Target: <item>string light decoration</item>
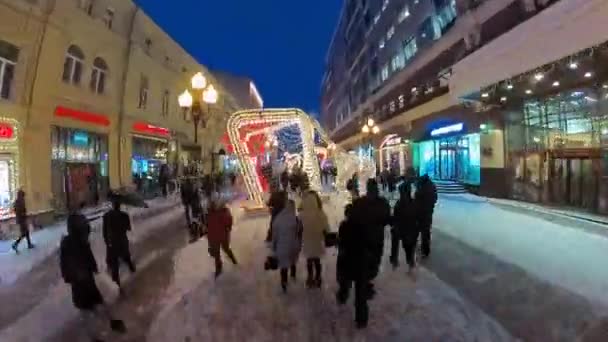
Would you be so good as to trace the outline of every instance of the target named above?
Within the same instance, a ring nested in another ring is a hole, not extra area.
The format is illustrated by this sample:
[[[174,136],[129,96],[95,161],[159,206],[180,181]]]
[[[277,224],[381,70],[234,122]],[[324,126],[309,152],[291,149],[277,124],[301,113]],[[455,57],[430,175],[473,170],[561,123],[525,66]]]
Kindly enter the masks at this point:
[[[20,186],[20,156],[19,149],[20,127],[19,122],[14,119],[6,117],[0,117],[0,123],[10,126],[13,130],[12,135],[8,138],[0,140],[0,152],[11,154],[11,157],[8,162],[9,170],[10,202],[11,203],[15,200],[16,193]],[[6,207],[0,207],[0,219],[6,219],[14,216],[12,206]]]
[[[351,156],[341,148],[333,143],[317,121],[299,109],[292,108],[290,109],[279,109],[249,110],[236,112],[228,119],[227,130],[230,143],[237,158],[243,177],[245,186],[250,199],[259,207],[264,207],[262,180],[259,173],[261,168],[257,166],[258,155],[263,153],[264,143],[256,148],[253,144],[254,141],[269,141],[264,137],[286,127],[295,125],[299,129],[302,146],[302,164],[304,172],[308,175],[311,188],[317,191],[321,191],[321,185],[319,165],[316,159],[315,150],[315,131],[319,134],[319,139],[332,147],[332,152],[336,159],[336,165],[338,169],[338,179],[348,179],[354,172],[358,172],[362,182],[375,175],[375,165],[373,160],[361,160],[355,156]],[[345,190],[346,180],[337,183],[338,190]],[[261,140],[255,137],[262,136]]]

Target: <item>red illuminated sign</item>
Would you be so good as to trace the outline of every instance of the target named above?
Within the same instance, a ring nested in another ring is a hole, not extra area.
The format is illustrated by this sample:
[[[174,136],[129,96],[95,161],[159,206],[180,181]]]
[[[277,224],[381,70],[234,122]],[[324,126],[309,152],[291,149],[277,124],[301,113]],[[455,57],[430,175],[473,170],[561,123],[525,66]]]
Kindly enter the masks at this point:
[[[64,107],[58,106],[55,111],[55,116],[61,117],[65,117],[81,121],[103,126],[110,126],[110,120],[104,115],[86,112],[68,108]]]
[[[0,123],[0,139],[12,139],[14,136],[14,130],[12,126],[8,124],[4,123]]]
[[[170,134],[170,130],[166,128],[151,125],[145,122],[136,122],[133,126],[133,130],[137,132],[148,134],[151,134],[165,136],[169,136]]]

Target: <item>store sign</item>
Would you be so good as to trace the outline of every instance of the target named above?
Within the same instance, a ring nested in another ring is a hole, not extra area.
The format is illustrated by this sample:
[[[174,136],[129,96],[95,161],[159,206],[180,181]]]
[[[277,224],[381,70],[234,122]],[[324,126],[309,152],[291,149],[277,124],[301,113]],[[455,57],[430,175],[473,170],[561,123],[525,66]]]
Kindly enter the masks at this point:
[[[169,136],[170,134],[170,130],[166,128],[156,126],[143,122],[136,122],[133,126],[133,130],[137,132],[148,134],[158,135],[165,136]]]
[[[12,139],[14,136],[14,131],[13,127],[9,124],[5,123],[0,123],[0,139]]]
[[[55,111],[55,116],[62,117],[70,118],[76,120],[90,123],[103,126],[110,126],[110,121],[106,116],[99,114],[91,113],[77,110],[64,107],[58,106]]]
[[[434,129],[431,131],[430,135],[434,137],[435,136],[445,135],[446,134],[459,132],[463,131],[464,127],[464,123],[457,123],[459,124],[448,125],[450,126],[445,126],[440,128]]]
[[[88,133],[84,132],[75,132],[72,136],[72,143],[76,145],[85,146],[89,144],[89,137]]]
[[[394,137],[386,141],[385,146],[391,146],[400,145],[402,142],[402,138],[400,137]]]

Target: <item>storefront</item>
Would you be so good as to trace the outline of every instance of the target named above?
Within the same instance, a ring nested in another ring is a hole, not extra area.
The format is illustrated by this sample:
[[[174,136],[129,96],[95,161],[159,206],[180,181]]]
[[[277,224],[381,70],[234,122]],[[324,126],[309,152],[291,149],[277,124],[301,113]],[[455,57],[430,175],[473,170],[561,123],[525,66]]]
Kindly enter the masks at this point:
[[[385,136],[380,145],[377,151],[378,160],[378,164],[381,170],[388,170],[397,175],[405,175],[408,168],[412,166],[410,151],[410,142],[408,139],[404,139],[396,134],[390,134]]]
[[[52,161],[51,182],[55,209],[59,212],[65,212],[70,208],[77,208],[82,202],[86,205],[95,205],[104,200],[109,189],[108,162],[108,140],[106,135],[96,133],[84,130],[55,126],[51,126],[51,151]]]
[[[480,157],[481,153],[480,146],[480,135],[478,132],[468,133],[475,130],[466,127],[464,123],[460,122],[434,128],[428,133],[431,139],[418,142],[415,148],[418,157],[417,164],[420,175],[427,174],[434,179],[455,181],[466,184],[475,185],[480,185]]]
[[[17,191],[20,185],[19,180],[19,126],[17,121],[9,118],[0,118],[0,220],[9,218],[14,215],[12,207]]]
[[[163,167],[167,167],[170,143],[170,130],[141,122],[137,122],[133,125],[132,142],[132,146],[131,169],[133,181],[138,191],[151,196],[159,193],[159,176]]]

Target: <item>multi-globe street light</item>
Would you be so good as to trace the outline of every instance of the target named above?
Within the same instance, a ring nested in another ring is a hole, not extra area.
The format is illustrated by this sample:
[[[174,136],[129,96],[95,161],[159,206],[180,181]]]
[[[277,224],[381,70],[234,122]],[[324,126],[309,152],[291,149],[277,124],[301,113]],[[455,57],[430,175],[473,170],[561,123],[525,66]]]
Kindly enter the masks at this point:
[[[189,112],[191,113],[194,125],[194,139],[195,143],[198,143],[198,127],[200,123],[204,129],[211,113],[210,110],[210,105],[217,103],[219,97],[218,93],[212,84],[208,83],[203,74],[199,72],[192,77],[191,82],[191,86],[194,97],[187,88],[183,93],[178,96],[178,101],[185,114]],[[206,106],[207,110],[203,113],[203,102]]]
[[[361,130],[364,136],[363,141],[364,139],[364,143],[368,143],[370,146],[370,158],[372,157],[371,146],[372,135],[376,135],[380,133],[380,128],[376,124],[374,120],[370,116],[366,121],[362,127]]]

